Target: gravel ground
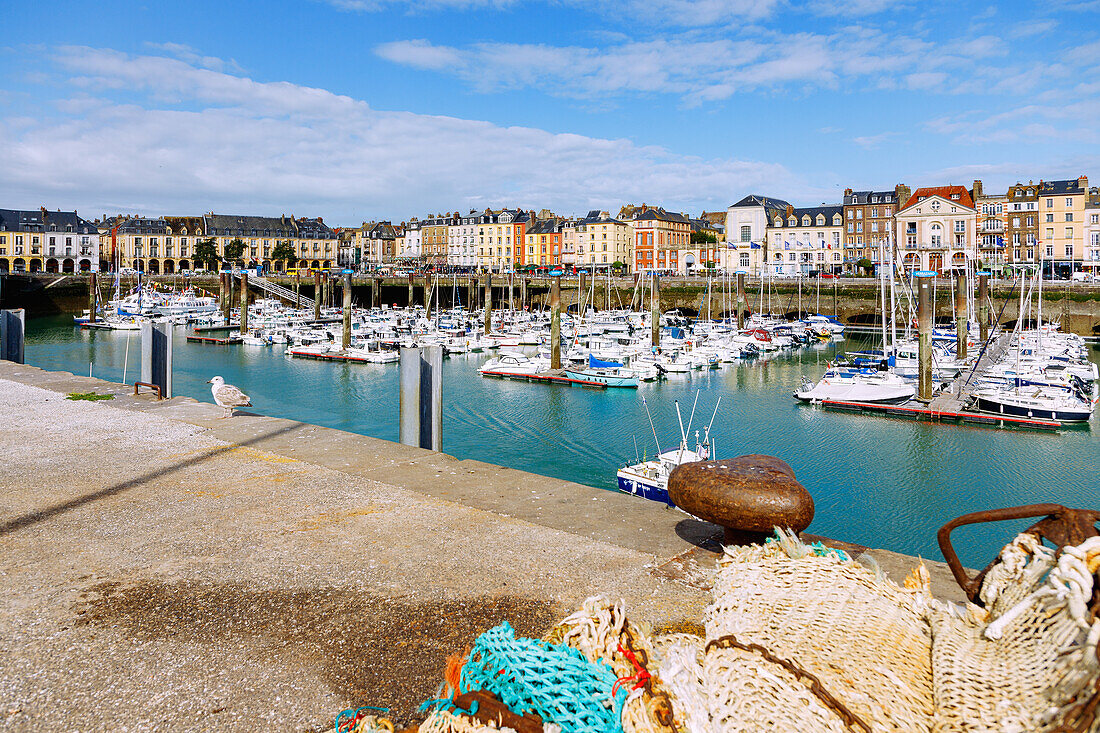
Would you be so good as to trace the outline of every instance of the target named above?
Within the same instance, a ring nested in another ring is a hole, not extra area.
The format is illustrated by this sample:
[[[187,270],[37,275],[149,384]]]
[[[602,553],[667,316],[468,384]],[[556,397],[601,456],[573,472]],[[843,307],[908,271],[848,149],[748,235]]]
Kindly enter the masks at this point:
[[[67,401],[58,393],[0,379],[0,610],[0,727],[15,730],[329,730],[339,710],[365,704],[390,707],[399,721],[414,721],[416,704],[435,695],[446,655],[460,651],[481,631],[507,618],[521,633],[538,634],[596,592],[625,599],[634,618],[648,626],[688,623],[700,617],[706,594],[655,576],[645,568],[655,557],[607,543],[438,499],[297,460],[213,439],[202,427],[100,403]]]

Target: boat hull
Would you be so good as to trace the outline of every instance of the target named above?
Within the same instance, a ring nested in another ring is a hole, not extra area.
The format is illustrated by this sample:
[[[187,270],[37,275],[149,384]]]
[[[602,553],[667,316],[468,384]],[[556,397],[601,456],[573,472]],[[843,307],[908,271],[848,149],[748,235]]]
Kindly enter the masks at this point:
[[[618,475],[618,490],[623,493],[643,498],[670,506],[674,506],[670,500],[666,488],[637,476],[625,475],[621,470]]]
[[[983,412],[1008,416],[1044,420],[1049,420],[1066,423],[1084,423],[1090,419],[1091,413],[1086,409],[1055,409],[1002,402],[985,397],[979,396],[977,402],[979,410]]]

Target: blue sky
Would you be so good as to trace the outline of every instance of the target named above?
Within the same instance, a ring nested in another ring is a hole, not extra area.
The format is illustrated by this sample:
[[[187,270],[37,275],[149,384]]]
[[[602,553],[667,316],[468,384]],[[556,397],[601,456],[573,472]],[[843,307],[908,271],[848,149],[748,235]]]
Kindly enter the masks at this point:
[[[1100,177],[1100,0],[981,4],[852,0],[309,0],[260,3],[52,3],[46,16],[40,4],[9,2],[4,12],[7,46],[0,50],[0,204],[13,207],[77,208],[82,214],[223,212],[318,215],[335,224],[504,205],[572,212],[644,202],[692,212],[722,208],[749,192],[767,193],[804,205],[839,201],[843,188],[969,184],[981,177],[990,191],[1019,179]]]

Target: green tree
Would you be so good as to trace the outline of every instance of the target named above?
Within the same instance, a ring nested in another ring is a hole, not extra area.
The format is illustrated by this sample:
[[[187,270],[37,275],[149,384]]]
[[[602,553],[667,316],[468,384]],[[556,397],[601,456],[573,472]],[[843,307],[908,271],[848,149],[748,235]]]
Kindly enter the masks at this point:
[[[621,274],[625,270],[626,266],[625,262],[620,261],[616,261],[611,264],[611,268],[615,274]]]
[[[287,268],[293,268],[298,259],[289,240],[284,240],[276,243],[271,256],[274,261],[285,261]]]
[[[196,263],[200,263],[204,266],[212,269],[217,267],[218,255],[215,239],[211,237],[200,241],[195,245],[194,256]]]
[[[224,252],[225,259],[230,261],[241,260],[245,247],[244,241],[239,238],[234,238],[224,246]]]
[[[717,238],[712,233],[701,231],[693,231],[690,240],[692,244],[713,244],[717,243]]]
[[[858,268],[865,271],[869,275],[873,269],[874,266],[871,260],[867,258],[862,258],[856,262],[857,269]]]

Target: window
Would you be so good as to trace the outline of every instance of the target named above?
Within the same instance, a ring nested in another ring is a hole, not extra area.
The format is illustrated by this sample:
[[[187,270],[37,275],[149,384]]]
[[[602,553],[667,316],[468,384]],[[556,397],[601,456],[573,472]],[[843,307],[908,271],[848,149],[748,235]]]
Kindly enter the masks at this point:
[[[965,227],[965,220],[955,220],[954,227],[954,231],[957,233],[965,233],[966,228]]]
[[[1074,206],[1073,205],[1073,200],[1070,196],[1065,199],[1065,206],[1070,207]]]
[[[1046,199],[1046,204],[1047,208],[1053,208],[1053,198],[1050,198]]]
[[[1071,227],[1066,227],[1065,230],[1065,238],[1068,239],[1072,239],[1073,237],[1073,228]]]
[[[942,246],[942,227],[937,223],[933,223],[930,228],[931,232],[931,244],[934,246]]]
[[[1054,221],[1054,217],[1053,213],[1047,213],[1046,216],[1045,220],[1047,223],[1051,223]]]
[[[751,226],[743,225],[740,229],[740,242],[751,242]]]
[[[1100,223],[1100,214],[1094,214],[1090,215],[1090,223],[1095,224]]]
[[[1072,258],[1073,254],[1073,245],[1066,244],[1064,249],[1066,257]]]
[[[1053,257],[1053,253],[1054,249],[1053,246],[1048,246],[1045,248],[1046,252],[1046,256],[1049,257]]]

